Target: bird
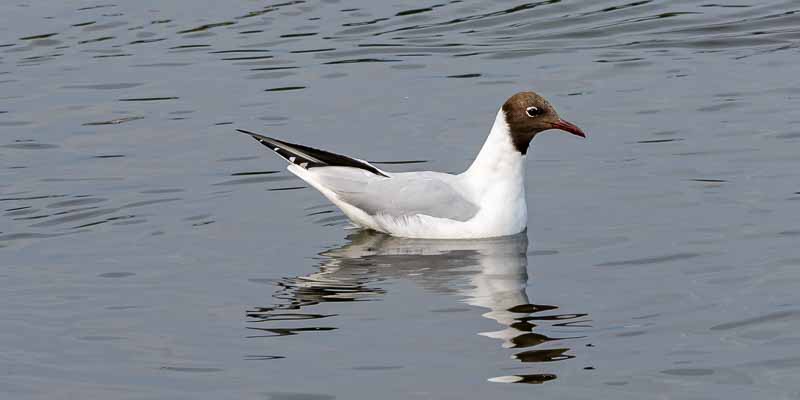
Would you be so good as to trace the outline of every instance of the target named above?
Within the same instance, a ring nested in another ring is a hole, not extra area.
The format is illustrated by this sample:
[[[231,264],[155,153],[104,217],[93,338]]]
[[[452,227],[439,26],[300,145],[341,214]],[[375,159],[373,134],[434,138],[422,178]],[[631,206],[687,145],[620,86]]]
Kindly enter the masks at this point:
[[[585,138],[586,134],[575,125],[561,118],[551,104],[543,97],[531,90],[514,94],[504,102],[498,111],[487,138],[471,165],[461,174],[453,174],[431,171],[387,172],[363,160],[277,139],[241,129],[236,131],[249,135],[263,145],[268,147],[289,163],[288,170],[317,190],[344,213],[355,226],[399,237],[426,239],[479,239],[514,235],[526,231],[528,222],[525,183],[525,161],[531,140],[540,132],[555,129]]]

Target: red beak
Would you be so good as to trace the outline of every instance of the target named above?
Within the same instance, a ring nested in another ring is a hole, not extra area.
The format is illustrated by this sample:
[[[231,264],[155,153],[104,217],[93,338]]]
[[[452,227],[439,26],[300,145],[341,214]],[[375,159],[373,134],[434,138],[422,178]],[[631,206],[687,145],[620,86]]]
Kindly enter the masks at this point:
[[[559,121],[551,125],[555,129],[559,129],[573,134],[585,138],[586,134],[579,128],[575,125],[569,122],[559,118]]]

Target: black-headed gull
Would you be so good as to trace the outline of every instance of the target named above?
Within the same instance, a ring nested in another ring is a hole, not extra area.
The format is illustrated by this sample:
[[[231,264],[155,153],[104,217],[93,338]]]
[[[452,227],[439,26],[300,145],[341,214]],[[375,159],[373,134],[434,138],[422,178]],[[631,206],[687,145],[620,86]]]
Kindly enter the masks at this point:
[[[248,134],[289,162],[288,170],[318,190],[358,226],[402,237],[438,239],[471,239],[512,235],[524,231],[527,225],[527,209],[524,179],[525,173],[524,162],[530,141],[540,132],[551,129],[558,129],[583,137],[584,133],[576,126],[560,118],[548,101],[534,92],[521,92],[510,97],[499,110],[487,139],[473,163],[465,172],[457,175],[430,171],[395,173],[384,171],[365,161],[301,145],[286,142],[243,130],[238,131]]]

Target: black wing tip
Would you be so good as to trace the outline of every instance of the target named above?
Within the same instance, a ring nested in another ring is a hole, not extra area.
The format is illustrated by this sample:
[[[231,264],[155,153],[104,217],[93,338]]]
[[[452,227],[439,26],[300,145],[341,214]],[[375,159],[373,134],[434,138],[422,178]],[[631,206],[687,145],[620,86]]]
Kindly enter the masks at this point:
[[[249,135],[253,137],[255,137],[264,136],[253,132],[242,129],[234,129],[238,132]]]
[[[236,129],[236,131],[250,136],[261,144],[270,148],[280,156],[291,163],[307,169],[315,167],[334,166],[347,166],[366,170],[379,176],[389,178],[389,176],[370,164],[365,162],[341,155],[301,145],[285,142],[242,129]],[[320,160],[312,160],[307,158],[307,156],[301,152],[307,152]]]
[[[236,129],[237,132],[243,133],[250,136],[254,139],[264,144],[265,140],[267,142],[275,142],[278,140],[266,136],[249,131],[241,129]]]

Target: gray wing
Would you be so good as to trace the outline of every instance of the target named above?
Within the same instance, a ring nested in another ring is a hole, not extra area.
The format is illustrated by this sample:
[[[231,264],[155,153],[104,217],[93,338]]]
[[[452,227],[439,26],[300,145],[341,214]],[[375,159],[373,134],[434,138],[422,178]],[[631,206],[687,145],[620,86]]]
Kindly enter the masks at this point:
[[[421,214],[441,218],[463,221],[470,220],[478,211],[478,207],[463,196],[455,187],[453,176],[432,172],[423,172],[391,174],[389,178],[381,177],[351,168],[341,167],[314,168],[315,175],[323,185],[335,192],[339,198],[371,215],[383,214],[397,217]]]

